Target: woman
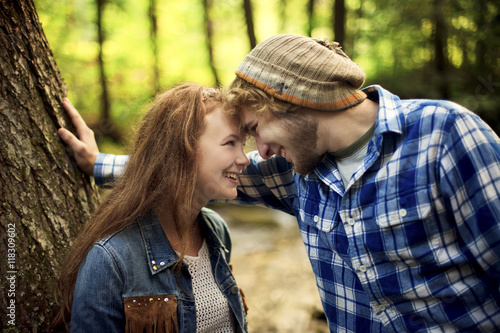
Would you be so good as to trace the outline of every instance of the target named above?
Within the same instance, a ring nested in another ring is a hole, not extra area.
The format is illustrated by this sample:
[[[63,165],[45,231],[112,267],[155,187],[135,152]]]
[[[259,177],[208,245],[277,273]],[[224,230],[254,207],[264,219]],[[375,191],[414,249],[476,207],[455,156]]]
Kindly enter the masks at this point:
[[[144,118],[136,136],[130,159],[122,177],[97,210],[77,240],[62,269],[57,290],[62,306],[58,318],[59,322],[70,322],[71,332],[246,332],[246,321],[242,299],[229,266],[231,244],[226,224],[218,214],[204,207],[210,199],[235,198],[238,176],[249,162],[243,151],[244,137],[237,120],[222,113],[222,93],[194,84],[183,84],[158,96]]]

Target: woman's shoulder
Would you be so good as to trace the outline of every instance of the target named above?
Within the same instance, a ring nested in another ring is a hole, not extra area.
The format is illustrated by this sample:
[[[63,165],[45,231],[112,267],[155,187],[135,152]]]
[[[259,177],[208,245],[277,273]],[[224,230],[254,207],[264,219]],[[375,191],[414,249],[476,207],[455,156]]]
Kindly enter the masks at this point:
[[[218,213],[211,209],[204,207],[201,212],[206,226],[211,229],[211,233],[215,234],[219,241],[225,248],[229,253],[232,247],[230,234],[228,226],[226,222]]]
[[[120,230],[103,237],[94,243],[90,252],[96,252],[109,257],[116,263],[121,263],[126,266],[126,262],[135,262],[139,260],[143,260],[146,256],[145,244],[138,221],[134,221],[133,223]]]
[[[133,223],[127,226],[122,229],[112,233],[99,239],[95,244],[105,247],[112,246],[119,246],[119,245],[141,240],[140,229],[137,221],[134,221]]]
[[[220,216],[220,214],[213,210],[209,208],[204,207],[203,209],[202,207],[201,213],[204,219],[215,232],[220,231],[222,231],[227,232],[228,228],[226,221]]]

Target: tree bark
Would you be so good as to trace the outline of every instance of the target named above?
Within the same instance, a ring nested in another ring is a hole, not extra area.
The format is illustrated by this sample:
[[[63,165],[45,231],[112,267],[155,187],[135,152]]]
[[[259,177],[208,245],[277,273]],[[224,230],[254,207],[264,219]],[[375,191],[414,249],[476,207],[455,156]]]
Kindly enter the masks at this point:
[[[57,269],[71,242],[96,206],[99,197],[94,184],[76,167],[76,163],[56,133],[59,127],[73,128],[60,105],[65,94],[65,86],[39,22],[32,0],[15,1],[0,0],[0,146],[0,201],[0,273],[2,279],[0,321],[5,329],[9,323],[15,331],[24,332],[47,331],[57,309],[53,295],[53,285]]]

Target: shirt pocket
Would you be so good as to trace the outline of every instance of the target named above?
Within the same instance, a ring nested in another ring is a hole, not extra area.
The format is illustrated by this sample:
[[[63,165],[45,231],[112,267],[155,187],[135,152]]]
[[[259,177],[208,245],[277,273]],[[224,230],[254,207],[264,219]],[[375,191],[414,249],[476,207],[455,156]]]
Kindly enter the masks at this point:
[[[339,225],[340,219],[337,208],[340,204],[338,197],[327,191],[323,191],[315,183],[306,189],[298,189],[294,203],[294,208],[295,214],[302,228],[304,226],[311,226],[325,233],[329,233]]]
[[[154,295],[148,296],[129,297],[124,300],[124,311],[126,320],[125,331],[127,333],[144,332],[148,333],[159,332],[178,332],[177,313],[177,299],[175,295]]]
[[[393,229],[425,219],[431,214],[432,204],[430,189],[424,188],[425,189],[416,190],[412,192],[407,192],[403,194],[396,195],[391,199],[386,199],[375,204],[375,213],[377,224],[382,228],[389,228]],[[390,196],[385,196],[386,198]]]
[[[383,251],[386,257],[394,262],[401,262],[408,266],[416,266],[418,261],[420,264],[429,263],[431,264],[435,262],[435,254],[433,248],[441,243],[436,218],[433,213],[435,209],[432,199],[432,195],[429,189],[423,187],[422,189],[404,193],[387,200],[375,203],[375,220],[378,227],[378,232],[372,235],[379,235],[379,237],[373,237],[381,242],[377,248]]]

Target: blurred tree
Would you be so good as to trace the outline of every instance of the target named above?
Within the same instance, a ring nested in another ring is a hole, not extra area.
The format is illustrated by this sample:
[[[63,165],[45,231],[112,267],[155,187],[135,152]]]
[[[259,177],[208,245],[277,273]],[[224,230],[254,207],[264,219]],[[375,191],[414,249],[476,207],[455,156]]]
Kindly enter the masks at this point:
[[[111,100],[106,72],[106,62],[104,59],[104,45],[106,41],[106,35],[103,18],[104,16],[105,8],[109,0],[96,0],[96,22],[97,32],[98,52],[99,74],[99,80],[101,88],[101,110],[98,124],[93,123],[89,123],[89,127],[95,132],[96,137],[99,141],[106,137],[110,138],[116,142],[120,142],[122,140],[122,136],[117,126],[115,126],[111,116]]]
[[[220,80],[219,80],[216,68],[215,63],[213,52],[213,23],[210,16],[210,13],[213,6],[213,0],[203,0],[204,15],[206,40],[209,57],[209,61],[210,67],[212,71],[216,85],[220,85]]]
[[[342,47],[344,45],[345,35],[345,23],[346,15],[345,0],[334,0],[333,13],[332,18],[333,16],[333,25],[334,37],[335,41],[339,43]]]
[[[439,98],[444,99],[449,99],[450,95],[449,92],[448,79],[447,42],[447,28],[444,17],[446,11],[443,0],[434,0],[433,6],[434,14],[434,30],[433,34],[434,54],[435,67],[438,75],[439,80],[437,82],[439,94]]]
[[[154,0],[158,10],[157,19],[165,20],[166,24],[157,25],[158,67],[169,73],[161,77],[161,85],[168,86],[183,81],[196,81],[208,85],[214,84],[214,77],[223,84],[230,82],[240,61],[257,40],[267,38],[277,33],[310,34],[316,38],[332,37],[342,45],[347,54],[367,72],[367,84],[378,83],[404,98],[449,98],[480,114],[496,129],[500,131],[499,109],[500,51],[500,2],[492,0],[407,0],[331,0],[323,1],[301,0],[237,0],[213,2],[207,17],[202,0],[167,2]],[[135,14],[148,8],[153,0],[107,0],[104,26],[108,33],[104,48],[108,90],[112,98],[111,115],[119,128],[129,128],[137,111],[150,98],[154,63],[151,47],[145,47],[150,33],[151,17]],[[95,19],[94,0],[64,1],[34,0],[41,5],[39,11],[55,55],[69,85],[72,97],[90,124],[99,122],[94,109],[100,99],[99,68],[97,58],[96,27],[91,24]],[[244,15],[234,15],[234,11],[243,6],[248,9]],[[192,53],[194,45],[209,44]],[[307,9],[313,2],[313,15],[309,15]],[[208,31],[212,37],[207,43]]]
[[[474,14],[473,19],[476,23],[477,26],[480,31],[484,29],[488,25],[487,18],[487,12],[488,10],[487,5],[487,1],[483,0],[475,0],[474,3]],[[476,43],[476,68],[481,72],[485,70],[487,66],[487,60],[486,60],[488,52],[487,47],[487,40],[483,36],[479,36]]]
[[[314,14],[315,0],[308,0],[307,3],[307,22],[308,22],[306,30],[306,35],[310,37],[312,36],[312,34],[314,27]]]
[[[160,73],[159,75],[158,48],[158,44],[157,37],[158,33],[157,18],[157,9],[156,0],[149,0],[149,9],[148,14],[149,12],[150,28],[150,35],[153,57],[153,83],[152,85],[155,92],[159,91],[160,87],[159,79]]]
[[[254,27],[253,10],[251,0],[243,0],[243,3],[245,18],[247,29],[247,33],[249,41],[250,46],[250,50],[254,48],[257,44],[257,41],[255,35]]]
[[[111,105],[108,89],[105,67],[104,54],[103,56],[104,51],[103,51],[105,39],[106,39],[103,24],[103,18],[105,7],[107,0],[96,0],[96,7],[97,13],[96,18],[98,50],[98,57],[100,78],[101,92],[101,115],[100,117],[101,121],[110,121],[110,111]]]
[[[277,9],[279,21],[278,33],[284,33],[286,25],[287,17],[286,12],[287,4],[287,0],[279,0],[278,5],[278,11]]]
[[[0,273],[2,280],[0,291],[2,330],[7,331],[11,323],[13,332],[49,332],[48,328],[57,308],[54,303],[53,284],[57,269],[66,250],[82,225],[86,222],[98,202],[98,194],[95,187],[76,166],[76,162],[68,154],[56,131],[60,127],[73,128],[60,106],[65,93],[65,87],[38,19],[32,0],[16,1],[0,0],[0,7],[0,133],[0,178],[1,182],[0,191],[0,252],[1,260]]]

